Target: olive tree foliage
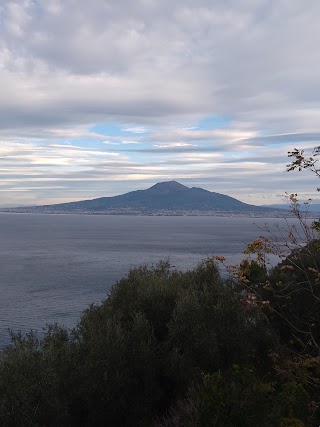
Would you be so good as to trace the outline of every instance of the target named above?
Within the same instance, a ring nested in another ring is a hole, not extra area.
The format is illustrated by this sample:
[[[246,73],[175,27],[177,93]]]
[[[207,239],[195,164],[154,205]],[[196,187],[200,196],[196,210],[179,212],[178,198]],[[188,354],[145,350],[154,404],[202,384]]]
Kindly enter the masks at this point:
[[[99,305],[92,305],[83,313],[76,328],[70,332],[58,326],[50,326],[41,340],[32,332],[26,336],[15,334],[11,345],[2,353],[0,361],[0,426],[151,426],[154,419],[165,415],[174,403],[202,381],[202,374],[232,369],[233,364],[253,364],[256,359],[263,365],[269,365],[267,355],[276,340],[262,315],[256,310],[248,312],[239,295],[220,278],[218,268],[212,259],[207,259],[194,270],[184,273],[174,270],[166,260],[153,267],[144,266],[132,269],[127,276],[115,284],[107,299]]]
[[[179,400],[171,409],[167,417],[155,423],[155,427],[254,427],[258,426],[267,427],[304,427],[308,425],[308,412],[307,408],[309,397],[304,388],[293,382],[286,381],[278,384],[268,376],[263,376],[253,367],[235,365],[230,369],[224,372],[220,371],[213,373],[204,374],[201,383],[191,387],[186,398]]]

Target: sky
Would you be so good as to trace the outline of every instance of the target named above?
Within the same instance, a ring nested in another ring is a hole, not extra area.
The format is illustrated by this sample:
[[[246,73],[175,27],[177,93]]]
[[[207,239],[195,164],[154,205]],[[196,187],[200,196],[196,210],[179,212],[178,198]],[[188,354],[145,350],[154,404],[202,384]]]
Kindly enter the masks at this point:
[[[297,147],[309,152],[320,143],[320,4],[319,0],[160,0],[0,0],[0,206],[36,205],[111,196],[149,187],[158,182],[169,180],[229,195],[247,203],[258,204],[282,203],[285,193],[298,192],[300,199],[317,198],[317,178],[310,173],[286,173],[287,152]]]

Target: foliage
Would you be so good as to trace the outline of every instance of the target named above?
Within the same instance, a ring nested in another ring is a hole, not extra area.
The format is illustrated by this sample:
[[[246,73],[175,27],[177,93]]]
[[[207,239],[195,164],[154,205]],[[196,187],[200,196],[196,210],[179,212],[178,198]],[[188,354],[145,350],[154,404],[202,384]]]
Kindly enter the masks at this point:
[[[304,151],[296,148],[292,152],[288,152],[288,157],[294,159],[291,163],[287,165],[287,171],[290,172],[294,170],[302,171],[304,169],[308,169],[319,177],[320,175],[320,171],[317,166],[318,162],[317,156],[319,156],[320,152],[320,147],[315,147],[311,156],[307,157],[305,156]]]
[[[306,352],[291,354],[286,349],[296,347],[286,318],[271,309],[279,304],[276,297],[272,298],[264,282],[256,281],[267,276],[270,284],[277,281],[276,275],[286,273],[285,281],[294,285],[297,279],[292,270],[283,269],[284,262],[269,274],[262,262],[252,260],[241,265],[238,283],[221,280],[214,259],[207,259],[194,270],[184,273],[172,269],[167,261],[153,267],[140,267],[132,270],[114,286],[109,296],[102,304],[90,306],[83,314],[76,328],[70,332],[56,325],[49,326],[40,341],[32,331],[25,338],[20,334],[12,335],[12,343],[2,354],[0,362],[0,424],[4,426],[119,426],[205,426],[218,426],[291,425],[310,425],[317,417],[319,358]],[[251,300],[243,289],[251,289],[256,298]],[[286,312],[297,308],[299,300],[293,299],[293,306]],[[265,305],[267,295],[270,301]]]
[[[293,426],[304,426],[302,419],[308,417],[308,409],[307,405],[309,397],[303,388],[294,381],[280,382],[270,375],[261,376],[253,366],[244,366],[234,365],[226,371],[219,371],[212,374],[203,374],[202,382],[190,389],[187,398],[180,400],[170,411],[167,417],[157,423],[155,427],[235,427],[239,426],[246,427],[253,427],[257,426],[268,427],[284,425]]]
[[[213,260],[207,259],[194,270],[184,273],[173,270],[167,261],[150,268],[142,267],[131,270],[128,275],[114,286],[109,296],[102,304],[89,307],[82,316],[77,326],[71,333],[57,326],[50,326],[41,341],[32,332],[25,337],[13,334],[13,343],[4,351],[0,365],[0,424],[6,426],[56,425],[63,426],[81,425],[150,426],[152,419],[165,413],[176,400],[187,393],[189,388],[201,381],[202,373],[229,369],[236,363],[251,363],[258,359],[261,366],[270,364],[265,356],[274,343],[274,338],[267,324],[257,310],[251,310],[249,316],[240,296],[220,279],[218,270]]]

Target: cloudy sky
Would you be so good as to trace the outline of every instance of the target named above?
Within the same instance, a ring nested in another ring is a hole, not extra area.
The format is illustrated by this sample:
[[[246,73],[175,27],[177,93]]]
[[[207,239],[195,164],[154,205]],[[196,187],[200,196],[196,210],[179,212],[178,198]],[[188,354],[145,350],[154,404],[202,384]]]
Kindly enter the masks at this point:
[[[137,189],[147,188],[157,182],[175,179],[188,186],[196,186],[230,195],[250,203],[262,204],[281,202],[284,192],[297,192],[303,197],[314,197],[318,184],[311,174],[286,173],[287,152],[295,147],[309,149],[320,144],[320,0],[201,0],[24,0],[0,0],[0,206],[52,203],[114,195]]]

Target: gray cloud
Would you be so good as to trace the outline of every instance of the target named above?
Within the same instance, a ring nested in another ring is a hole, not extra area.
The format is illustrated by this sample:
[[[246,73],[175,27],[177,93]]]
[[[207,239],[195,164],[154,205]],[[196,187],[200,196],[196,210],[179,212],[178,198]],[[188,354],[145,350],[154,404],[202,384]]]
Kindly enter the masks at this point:
[[[142,124],[172,116],[173,121],[181,114],[186,118],[203,114],[227,115],[251,125],[256,129],[265,129],[264,124],[278,131],[290,132],[301,129],[308,123],[317,126],[319,90],[318,80],[319,58],[315,54],[320,31],[317,20],[320,10],[319,2],[311,0],[307,7],[299,0],[286,1],[248,0],[241,2],[233,0],[224,5],[217,1],[177,1],[173,3],[140,0],[134,3],[124,0],[112,4],[101,0],[90,3],[84,0],[52,0],[24,1],[3,0],[1,5],[0,50],[2,91],[1,126],[18,127],[32,125],[42,126],[96,122],[105,119],[131,120]]]
[[[245,140],[247,142],[252,142],[265,144],[276,143],[276,144],[283,143],[296,143],[311,142],[316,144],[320,142],[320,132],[316,132],[312,133],[299,133],[283,134],[263,136],[256,137]]]
[[[293,187],[306,193],[308,188],[315,186],[308,174],[298,180],[282,172],[287,161],[285,153],[296,146],[307,148],[318,145],[320,138],[319,76],[320,60],[318,53],[320,3],[316,0],[310,0],[307,6],[300,0],[233,0],[222,2],[217,0],[137,1],[121,0],[114,2],[99,0],[90,3],[85,0],[2,0],[0,7],[0,71],[1,91],[0,114],[0,171],[2,189],[24,194],[22,201],[81,197],[91,193],[100,195],[137,188],[159,180],[174,177],[201,183],[209,189],[215,188],[233,195],[262,193],[264,189],[270,194],[279,193],[279,188]],[[119,139],[113,135],[103,135],[89,131],[90,125],[109,122],[118,124],[132,132],[134,136]],[[220,129],[194,129],[200,119],[209,116],[225,119]],[[99,149],[72,146],[78,137],[100,142],[111,141],[110,147],[105,144]],[[112,146],[120,140],[144,143],[142,148],[120,145]],[[47,183],[48,196],[39,187],[37,179]],[[18,200],[4,191],[7,200]],[[80,180],[93,179],[81,184],[85,187],[81,193]],[[63,196],[58,195],[62,185],[65,191]],[[100,183],[112,182],[108,189]],[[26,180],[26,189],[21,180]]]

